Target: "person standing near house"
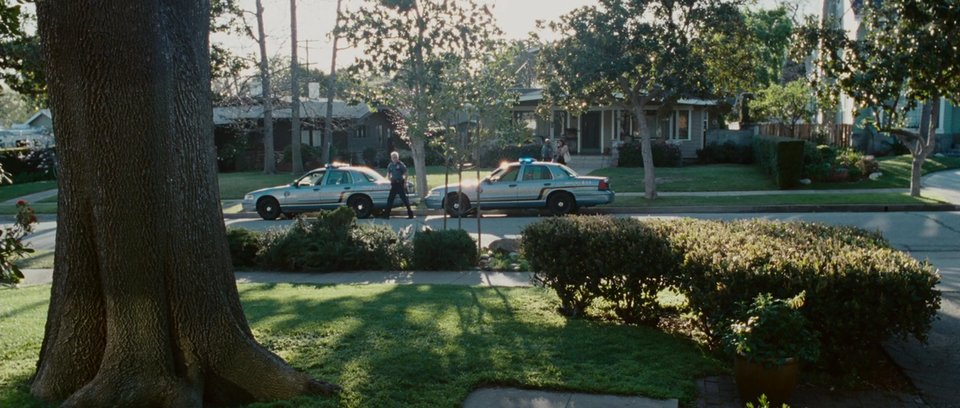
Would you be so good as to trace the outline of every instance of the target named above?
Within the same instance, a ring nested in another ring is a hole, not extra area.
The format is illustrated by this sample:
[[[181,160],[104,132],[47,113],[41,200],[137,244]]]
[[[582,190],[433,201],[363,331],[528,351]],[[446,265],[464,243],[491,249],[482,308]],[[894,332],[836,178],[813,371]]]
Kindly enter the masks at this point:
[[[570,159],[569,147],[566,144],[564,140],[560,139],[557,143],[557,149],[556,154],[555,161],[561,164],[566,164]]]
[[[555,153],[555,149],[552,142],[549,138],[545,138],[541,150],[541,157],[542,161],[547,162],[553,161]]]
[[[391,187],[388,198],[388,205],[384,214],[384,218],[388,219],[390,215],[396,196],[399,195],[402,202],[406,207],[409,219],[413,219],[413,214],[406,191],[407,167],[400,161],[399,154],[395,151],[390,153],[391,162],[387,167],[387,176],[391,183]]]

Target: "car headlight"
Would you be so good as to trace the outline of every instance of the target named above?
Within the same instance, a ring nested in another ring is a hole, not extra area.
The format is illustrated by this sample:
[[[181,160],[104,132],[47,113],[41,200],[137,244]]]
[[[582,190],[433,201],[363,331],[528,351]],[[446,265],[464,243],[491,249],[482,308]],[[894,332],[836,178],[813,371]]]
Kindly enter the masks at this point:
[[[247,201],[251,201],[255,198],[254,197],[252,194],[247,194],[244,196],[244,200]]]

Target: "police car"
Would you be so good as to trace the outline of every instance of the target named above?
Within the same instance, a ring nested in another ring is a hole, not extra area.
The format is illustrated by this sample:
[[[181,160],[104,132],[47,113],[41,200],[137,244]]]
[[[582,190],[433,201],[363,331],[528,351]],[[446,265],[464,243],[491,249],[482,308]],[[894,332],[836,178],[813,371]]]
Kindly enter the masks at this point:
[[[361,166],[349,166],[341,164],[332,164],[325,167],[311,170],[288,185],[261,189],[246,194],[242,202],[243,211],[255,211],[265,220],[274,220],[282,214],[290,215],[323,209],[334,209],[341,206],[350,206],[356,213],[358,218],[367,218],[376,210],[386,209],[390,186],[389,180],[372,169]],[[408,182],[407,191],[413,205],[416,196],[413,184]],[[402,206],[401,200],[397,197],[394,202],[394,206]]]
[[[476,210],[478,205],[484,209],[535,208],[545,209],[556,215],[570,214],[579,208],[613,203],[615,195],[606,177],[579,176],[573,169],[561,164],[548,162],[539,162],[529,158],[523,158],[516,162],[503,164],[486,178],[432,188],[424,201],[426,206],[433,209],[443,209],[453,217],[460,217]]]

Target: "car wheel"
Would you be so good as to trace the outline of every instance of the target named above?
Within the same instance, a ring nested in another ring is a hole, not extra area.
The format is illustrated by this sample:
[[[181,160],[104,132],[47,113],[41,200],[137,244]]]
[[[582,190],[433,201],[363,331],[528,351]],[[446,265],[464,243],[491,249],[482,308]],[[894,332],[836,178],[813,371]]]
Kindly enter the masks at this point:
[[[553,215],[564,215],[573,213],[576,207],[576,203],[574,197],[568,193],[560,192],[550,196],[547,202],[547,207]]]
[[[366,196],[353,196],[348,200],[347,205],[355,211],[357,218],[361,219],[366,218],[370,216],[373,210],[373,206],[372,202],[370,198]]]
[[[444,207],[447,213],[452,217],[457,217],[457,218],[465,216],[471,208],[470,200],[466,195],[458,193],[451,193],[447,195],[444,203]]]
[[[278,201],[274,197],[264,197],[258,200],[256,205],[257,213],[265,220],[274,220],[280,216],[282,212]]]

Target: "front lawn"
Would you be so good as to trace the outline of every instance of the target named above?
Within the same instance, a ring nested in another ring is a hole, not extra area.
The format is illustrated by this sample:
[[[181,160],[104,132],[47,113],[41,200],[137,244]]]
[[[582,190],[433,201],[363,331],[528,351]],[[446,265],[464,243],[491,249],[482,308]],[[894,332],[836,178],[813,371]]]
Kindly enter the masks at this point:
[[[297,368],[345,387],[339,397],[328,399],[303,397],[296,400],[258,406],[382,407],[459,407],[473,388],[500,385],[530,388],[646,396],[656,398],[678,398],[688,406],[696,397],[694,378],[722,373],[724,364],[699,350],[689,341],[648,328],[585,320],[568,320],[555,313],[558,301],[552,291],[536,288],[487,288],[452,286],[397,286],[393,285],[329,286],[274,284],[241,284],[239,288],[246,313],[257,339]],[[26,382],[34,370],[42,336],[50,285],[13,290],[1,289],[0,299],[0,406],[42,406],[28,394]]]
[[[800,188],[807,189],[855,189],[878,188],[909,188],[911,175],[912,157],[908,155],[881,157],[877,159],[880,167],[880,171],[883,175],[877,180],[866,179],[855,182],[821,183],[816,183]],[[954,157],[935,157],[931,156],[926,159],[922,167],[922,175],[940,171],[960,168],[960,158]]]
[[[665,192],[736,191],[776,190],[776,184],[758,166],[752,165],[724,164],[714,164],[710,165],[691,165],[680,167],[658,167],[654,169],[657,182],[657,190]],[[590,173],[591,176],[602,176],[609,177],[614,190],[618,192],[644,192],[644,170],[640,167],[632,168],[618,167],[616,168],[601,168]]]
[[[45,180],[47,181],[42,181],[14,184],[5,184],[0,185],[0,202],[15,199],[27,195],[57,188],[57,182],[54,180]]]

